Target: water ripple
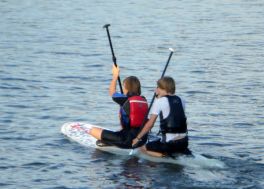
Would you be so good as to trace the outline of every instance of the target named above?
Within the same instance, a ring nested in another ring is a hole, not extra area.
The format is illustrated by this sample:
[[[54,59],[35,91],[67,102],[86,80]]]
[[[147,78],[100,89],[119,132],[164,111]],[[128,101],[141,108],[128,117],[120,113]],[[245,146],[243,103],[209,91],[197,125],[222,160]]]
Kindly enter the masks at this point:
[[[2,0],[0,4],[0,125],[1,177],[0,188],[7,188],[133,188],[229,188],[263,188],[263,150],[264,143],[263,116],[264,98],[263,83],[264,38],[263,11],[264,3],[260,1],[193,1],[148,1],[128,2],[84,0],[72,1],[37,2],[32,0],[15,2]],[[168,48],[172,47],[176,49],[165,75],[174,76],[177,86],[177,92],[186,102],[191,150],[223,161],[228,167],[224,170],[197,170],[175,165],[159,164],[135,158],[119,157],[81,146],[69,140],[60,134],[60,127],[64,122],[75,121],[83,121],[101,125],[115,130],[119,129],[118,114],[119,109],[108,95],[108,89],[111,78],[112,57],[106,32],[102,27],[106,22],[111,24],[110,31],[114,50],[120,70],[121,80],[129,75],[136,75],[141,79],[143,95],[150,101],[169,54]]]

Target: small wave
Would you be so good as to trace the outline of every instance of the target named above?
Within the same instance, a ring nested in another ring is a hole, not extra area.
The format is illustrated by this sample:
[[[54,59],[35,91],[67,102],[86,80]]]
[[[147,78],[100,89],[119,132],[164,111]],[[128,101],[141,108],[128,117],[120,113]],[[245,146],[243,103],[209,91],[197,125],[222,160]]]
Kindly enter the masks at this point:
[[[0,86],[0,89],[15,90],[25,90],[25,88],[18,87],[14,86]],[[8,94],[3,95],[1,95],[6,97],[10,96],[12,96]]]
[[[49,165],[47,164],[49,163],[39,162],[34,162],[30,163],[24,164],[21,166],[25,168],[32,167],[41,167]]]
[[[211,146],[215,146],[220,147],[231,146],[228,144],[221,143],[223,144],[217,143],[199,143],[199,145]]]
[[[188,91],[184,93],[191,94],[211,94],[211,92],[201,91]]]
[[[251,123],[241,122],[237,122],[239,123],[234,123],[233,126],[239,128],[250,128],[255,126],[255,125]]]
[[[0,183],[1,188],[2,187],[11,186],[14,184],[3,183]]]
[[[60,76],[56,78],[61,79],[67,79],[65,80],[70,79],[76,79],[83,80],[87,80],[91,79],[91,77],[77,76]]]
[[[42,81],[37,80],[31,80],[23,78],[8,77],[3,77],[5,78],[1,78],[1,80],[6,81],[18,81],[27,82],[31,82],[38,83]]]
[[[26,105],[14,104],[10,104],[8,105],[7,106],[7,107],[16,108],[23,109],[30,108],[30,107]]]
[[[9,165],[7,166],[0,166],[0,170],[4,170],[16,168],[16,166]]]

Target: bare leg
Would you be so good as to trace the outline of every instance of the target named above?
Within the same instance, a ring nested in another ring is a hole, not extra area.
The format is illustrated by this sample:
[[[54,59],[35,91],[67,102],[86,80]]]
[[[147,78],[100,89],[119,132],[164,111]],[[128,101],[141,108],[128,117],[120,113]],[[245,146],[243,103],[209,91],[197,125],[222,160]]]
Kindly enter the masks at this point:
[[[145,145],[141,147],[140,150],[142,152],[148,155],[156,157],[164,157],[164,155],[163,154],[159,152],[149,151],[146,149]]]
[[[101,140],[101,136],[103,129],[97,127],[93,127],[89,130],[89,134],[99,140]]]

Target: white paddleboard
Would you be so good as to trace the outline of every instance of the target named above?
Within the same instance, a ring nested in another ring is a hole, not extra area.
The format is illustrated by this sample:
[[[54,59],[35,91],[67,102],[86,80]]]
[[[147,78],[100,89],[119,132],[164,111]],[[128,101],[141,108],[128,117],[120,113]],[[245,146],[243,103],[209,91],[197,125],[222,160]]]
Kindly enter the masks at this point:
[[[82,122],[69,122],[71,123],[66,123],[62,125],[61,130],[62,133],[74,141],[78,142],[79,143],[84,146],[89,147],[95,148],[99,150],[119,155],[127,155],[125,156],[131,155],[136,156],[140,158],[155,162],[160,162],[177,164],[189,167],[208,168],[224,168],[224,163],[218,160],[214,159],[210,159],[204,156],[198,154],[186,155],[176,155],[175,158],[167,157],[163,157],[161,158],[150,156],[141,152],[137,149],[132,150],[130,149],[125,149],[119,148],[115,146],[97,146],[96,143],[97,139],[96,139],[87,133],[87,130],[91,128],[92,127],[99,127],[105,129],[102,127]]]
[[[88,134],[87,131],[89,129],[92,127],[96,127],[103,128],[101,127],[96,125],[88,124],[90,123],[76,122],[71,122],[69,123],[65,123],[61,128],[61,132],[68,137],[74,141],[75,141],[87,147],[90,147],[98,149],[104,151],[109,152],[113,154],[124,155],[129,155],[129,154],[131,150],[129,149],[125,149],[119,148],[115,146],[108,146],[104,147],[98,146],[96,144],[97,139]]]

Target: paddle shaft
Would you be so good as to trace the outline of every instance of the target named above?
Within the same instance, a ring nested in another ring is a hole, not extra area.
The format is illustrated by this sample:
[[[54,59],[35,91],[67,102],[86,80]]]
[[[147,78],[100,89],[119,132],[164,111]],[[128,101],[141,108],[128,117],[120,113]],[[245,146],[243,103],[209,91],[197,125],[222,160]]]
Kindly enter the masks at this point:
[[[108,38],[111,50],[112,55],[112,59],[115,66],[117,67],[116,59],[113,48],[111,40],[110,31],[109,33],[109,28],[107,28],[111,25],[109,24],[105,24],[103,28],[106,28]],[[120,77],[118,75],[118,81],[120,89],[120,91],[123,95],[123,91]]]
[[[161,78],[164,77],[166,71],[171,58],[173,53],[173,51],[171,51],[168,59],[162,74],[161,77]],[[145,119],[143,123],[145,123],[145,121],[146,121],[150,110],[154,102],[156,95],[156,93],[154,92],[150,105],[148,109],[147,116],[146,114]],[[143,124],[142,126],[144,126]]]
[[[146,117],[145,115],[143,123],[140,130],[141,131],[143,129],[144,125],[146,122],[148,115],[153,104],[156,96],[156,93],[154,92],[152,99],[147,112]],[[169,55],[169,57],[167,61],[164,69],[162,73],[161,78],[165,77],[164,76],[170,61],[173,53],[174,51],[174,50],[170,48],[170,52],[171,51]],[[140,142],[138,141],[138,143],[134,145],[134,146],[138,146],[136,145]],[[146,134],[141,137],[143,138]],[[132,147],[133,149],[134,147],[132,145]],[[132,155],[132,152],[131,153]]]

